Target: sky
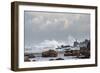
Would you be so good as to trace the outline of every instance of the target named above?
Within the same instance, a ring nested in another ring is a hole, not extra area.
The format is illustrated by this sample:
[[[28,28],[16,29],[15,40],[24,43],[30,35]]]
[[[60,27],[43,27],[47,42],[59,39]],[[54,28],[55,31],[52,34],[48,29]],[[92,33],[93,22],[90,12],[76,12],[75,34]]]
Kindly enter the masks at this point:
[[[61,12],[63,13],[59,12],[43,12],[29,11],[25,11],[24,14],[24,39],[25,47],[32,47],[36,46],[35,47],[39,46],[40,47],[44,45],[50,46],[50,44],[56,44],[53,46],[57,45],[66,44],[72,45],[74,40],[82,41],[86,39],[90,39],[90,14],[76,13],[69,13],[65,12],[67,13]]]

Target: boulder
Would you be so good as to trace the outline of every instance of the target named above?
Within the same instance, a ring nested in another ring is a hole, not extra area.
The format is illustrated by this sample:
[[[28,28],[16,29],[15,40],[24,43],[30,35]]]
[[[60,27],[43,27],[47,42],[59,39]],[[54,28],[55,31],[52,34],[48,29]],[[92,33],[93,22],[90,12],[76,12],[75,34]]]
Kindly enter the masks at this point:
[[[65,60],[62,58],[58,58],[55,60]]]
[[[35,61],[37,60],[33,60],[31,61]]]
[[[65,51],[64,56],[72,56],[72,53],[68,52],[66,52]]]
[[[80,52],[83,56],[84,54],[84,58],[90,58],[90,49],[83,47],[81,47]]]
[[[28,57],[31,58],[35,58],[34,54],[29,54]]]
[[[80,50],[73,50],[72,53],[73,56],[80,56]]]
[[[64,56],[72,56],[72,51],[65,51],[64,54]]]
[[[56,59],[54,59],[49,59],[49,61],[52,61]]]
[[[58,53],[54,50],[47,50],[49,51],[42,52],[42,57],[57,57]]]
[[[27,55],[26,57],[25,55],[24,60],[25,62],[29,62],[30,61]]]

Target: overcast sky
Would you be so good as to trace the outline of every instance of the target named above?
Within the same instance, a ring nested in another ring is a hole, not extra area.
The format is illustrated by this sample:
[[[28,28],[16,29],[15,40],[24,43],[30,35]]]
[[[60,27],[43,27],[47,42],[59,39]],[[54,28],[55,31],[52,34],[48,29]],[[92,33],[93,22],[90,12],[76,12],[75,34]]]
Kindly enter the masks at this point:
[[[26,11],[24,12],[25,18],[24,16],[25,24],[24,34],[25,36],[24,35],[25,41],[25,47],[28,47],[33,45],[38,44],[46,40],[47,40],[51,41],[49,40],[63,41],[67,41],[69,38],[69,40],[76,39],[79,41],[81,41],[85,39],[89,39],[90,37],[90,14],[86,14],[74,13],[62,13],[46,12],[38,12],[30,11]]]

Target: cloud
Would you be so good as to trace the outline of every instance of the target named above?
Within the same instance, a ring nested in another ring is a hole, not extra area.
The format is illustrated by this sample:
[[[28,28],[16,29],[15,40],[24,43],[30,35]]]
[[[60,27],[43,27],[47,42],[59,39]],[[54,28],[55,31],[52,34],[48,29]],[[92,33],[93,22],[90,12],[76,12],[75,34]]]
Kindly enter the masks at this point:
[[[66,19],[64,22],[64,29],[67,29],[69,25],[69,21]]]
[[[35,28],[42,30],[40,31],[44,30],[43,31],[50,29],[55,30],[55,28],[59,28],[60,30],[64,30],[68,28],[70,26],[75,26],[79,25],[81,29],[85,26],[84,25],[80,25],[78,24],[82,24],[87,21],[83,21],[81,21],[85,19],[86,20],[86,16],[88,15],[82,14],[62,14],[50,13],[52,14],[48,13],[42,13],[41,15],[40,11],[38,14],[38,12],[34,12],[32,13],[31,11],[30,15],[32,15],[33,19],[32,17],[32,22],[30,23],[32,23],[34,28],[37,27]]]
[[[42,24],[39,28],[42,30],[48,29],[50,25],[51,27],[52,23],[50,20],[47,20],[43,23],[45,24]]]

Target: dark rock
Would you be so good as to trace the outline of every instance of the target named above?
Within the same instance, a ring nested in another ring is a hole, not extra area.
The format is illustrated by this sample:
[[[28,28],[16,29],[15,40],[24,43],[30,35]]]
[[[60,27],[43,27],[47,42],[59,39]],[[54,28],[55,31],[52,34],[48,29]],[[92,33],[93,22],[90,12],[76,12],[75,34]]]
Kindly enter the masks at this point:
[[[37,60],[33,60],[31,61],[35,61]]]
[[[80,50],[73,50],[72,53],[73,56],[80,56]]]
[[[57,57],[58,53],[54,50],[47,50],[49,51],[42,52],[42,57]]]
[[[25,62],[29,62],[30,61],[27,55],[26,57],[25,55],[24,60]]]
[[[72,53],[70,52],[66,52],[65,51],[64,56],[72,56]]]
[[[30,62],[30,60],[23,60],[26,62]]]
[[[52,61],[56,59],[54,59],[49,59],[49,61]]]
[[[65,60],[62,58],[58,58],[55,60]]]
[[[24,56],[26,57],[27,56],[29,58],[35,58],[35,57],[33,53],[25,53]]]
[[[35,58],[34,54],[29,54],[29,56],[28,54],[29,58]]]
[[[90,49],[83,47],[81,47],[80,50],[80,54],[84,55],[86,59],[87,58],[90,58]]]
[[[29,53],[24,53],[24,56],[29,56]]]
[[[25,62],[29,62],[30,61],[28,56],[24,56],[24,60]]]

